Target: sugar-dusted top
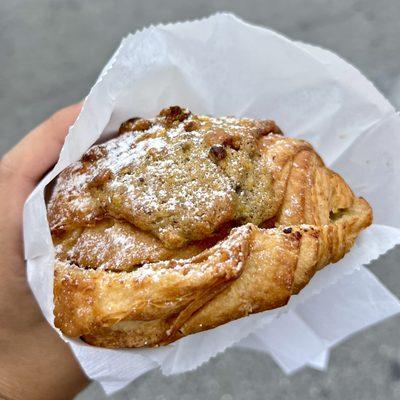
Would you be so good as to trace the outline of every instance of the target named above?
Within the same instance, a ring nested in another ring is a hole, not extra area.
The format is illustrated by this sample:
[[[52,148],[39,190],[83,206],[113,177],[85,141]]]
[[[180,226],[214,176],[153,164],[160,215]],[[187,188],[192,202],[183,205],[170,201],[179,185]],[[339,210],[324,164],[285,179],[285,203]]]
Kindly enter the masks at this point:
[[[54,235],[84,226],[91,226],[105,218],[120,220],[151,234],[167,248],[179,248],[190,242],[208,238],[228,223],[241,224],[249,222],[258,225],[276,213],[272,183],[273,179],[269,159],[262,157],[261,147],[263,137],[282,133],[273,121],[265,120],[239,119],[231,117],[216,118],[195,115],[186,109],[174,106],[162,110],[156,118],[149,120],[134,118],[123,123],[117,137],[105,143],[93,147],[59,176],[55,189],[49,204],[49,221]]]

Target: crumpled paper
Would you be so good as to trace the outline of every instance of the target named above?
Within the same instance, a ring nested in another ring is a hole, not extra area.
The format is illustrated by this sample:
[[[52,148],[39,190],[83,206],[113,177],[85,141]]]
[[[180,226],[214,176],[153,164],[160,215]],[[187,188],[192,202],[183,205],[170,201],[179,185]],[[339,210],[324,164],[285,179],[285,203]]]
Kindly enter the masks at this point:
[[[400,118],[390,104],[359,71],[331,52],[306,44],[292,41],[270,30],[249,24],[230,14],[218,14],[202,20],[149,27],[125,38],[89,93],[76,123],[71,127],[57,164],[36,188],[26,203],[24,213],[24,233],[29,283],[48,321],[53,324],[53,265],[54,253],[46,216],[44,189],[66,166],[75,161],[95,142],[109,137],[123,121],[133,116],[153,117],[161,108],[175,104],[184,105],[196,113],[274,119],[287,135],[310,141],[330,166],[344,177],[356,193],[368,199],[374,210],[376,224],[362,233],[350,253],[340,262],[319,272],[302,292],[292,298],[286,307],[249,316],[208,331],[192,335],[165,347],[153,349],[106,349],[91,347],[80,341],[65,337],[88,376],[99,381],[107,393],[114,392],[149,370],[159,367],[167,375],[192,370],[232,345],[255,349],[269,353],[286,373],[291,373],[306,365],[321,369],[326,367],[331,347],[354,332],[400,312],[400,302],[363,266],[400,242],[400,213],[395,211],[400,201],[400,167],[398,153],[400,146]]]

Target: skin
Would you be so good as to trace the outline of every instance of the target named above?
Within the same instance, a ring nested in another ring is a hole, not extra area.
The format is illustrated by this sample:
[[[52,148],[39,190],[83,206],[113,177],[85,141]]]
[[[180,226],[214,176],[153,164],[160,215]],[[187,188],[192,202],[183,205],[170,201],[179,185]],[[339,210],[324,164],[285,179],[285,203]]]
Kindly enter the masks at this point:
[[[56,162],[69,127],[73,124],[79,113],[82,104],[75,104],[59,111],[32,131],[0,160],[0,328],[0,399],[14,400],[25,399],[53,399],[58,400],[71,399],[87,385],[88,381],[68,346],[45,320],[27,284],[23,252],[22,227],[22,213],[25,200],[41,178]]]

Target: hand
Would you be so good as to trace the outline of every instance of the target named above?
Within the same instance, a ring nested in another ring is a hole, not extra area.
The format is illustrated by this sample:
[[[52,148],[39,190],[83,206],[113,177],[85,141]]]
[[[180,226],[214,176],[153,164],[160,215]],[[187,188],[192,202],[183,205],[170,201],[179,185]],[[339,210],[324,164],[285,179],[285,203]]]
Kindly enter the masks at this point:
[[[88,381],[73,356],[69,347],[58,335],[45,320],[31,292],[26,280],[23,252],[22,227],[22,213],[25,200],[43,175],[56,162],[69,127],[73,124],[80,111],[81,104],[76,104],[61,110],[35,129],[0,160],[0,288],[0,399],[70,399],[87,385]]]

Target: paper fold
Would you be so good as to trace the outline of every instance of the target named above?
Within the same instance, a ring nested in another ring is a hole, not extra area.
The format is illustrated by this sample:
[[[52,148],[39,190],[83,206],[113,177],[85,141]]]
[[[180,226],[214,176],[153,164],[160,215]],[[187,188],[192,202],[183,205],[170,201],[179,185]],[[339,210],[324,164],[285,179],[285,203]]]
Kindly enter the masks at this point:
[[[374,209],[376,225],[363,232],[350,253],[338,263],[319,272],[298,296],[294,296],[286,307],[250,316],[202,333],[190,336],[164,348],[111,350],[91,347],[78,340],[68,340],[77,358],[88,376],[99,381],[107,393],[118,390],[145,372],[158,367],[167,375],[192,370],[233,344],[269,353],[286,373],[291,373],[306,365],[321,369],[326,367],[331,347],[349,335],[400,311],[399,303],[372,274],[362,267],[400,242],[400,215],[394,211],[400,201],[400,166],[397,152],[400,142],[400,118],[389,103],[359,71],[329,51],[313,46],[292,41],[270,30],[248,24],[229,14],[218,14],[199,21],[153,26],[125,38],[103,71],[87,97],[79,117],[70,130],[56,166],[38,186],[27,201],[24,212],[24,234],[29,283],[47,319],[52,323],[53,248],[47,222],[43,192],[46,185],[93,144],[110,136],[123,121],[134,116],[153,117],[163,107],[175,104],[184,105],[196,113],[243,116],[274,119],[287,135],[302,138],[311,142],[327,163],[344,176],[357,194],[366,197]]]

